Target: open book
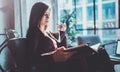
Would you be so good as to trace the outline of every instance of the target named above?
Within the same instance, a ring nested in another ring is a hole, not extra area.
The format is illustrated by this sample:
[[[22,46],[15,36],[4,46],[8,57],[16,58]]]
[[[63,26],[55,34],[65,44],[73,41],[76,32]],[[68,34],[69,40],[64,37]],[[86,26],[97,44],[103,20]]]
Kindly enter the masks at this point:
[[[82,48],[88,46],[88,44],[80,44],[80,45],[67,48],[64,50],[65,52],[77,50],[77,49]]]
[[[83,44],[76,46],[67,48],[63,51],[65,52],[74,51],[80,48],[82,48],[88,46],[88,44]],[[49,52],[41,54],[41,56],[44,56],[53,54],[55,51],[50,51],[52,52]]]

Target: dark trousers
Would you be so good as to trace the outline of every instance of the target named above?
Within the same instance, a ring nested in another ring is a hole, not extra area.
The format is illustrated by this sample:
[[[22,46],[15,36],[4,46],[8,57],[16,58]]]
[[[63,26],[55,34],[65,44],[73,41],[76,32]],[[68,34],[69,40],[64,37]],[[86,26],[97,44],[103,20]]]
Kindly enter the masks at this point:
[[[113,66],[107,53],[105,49],[99,49],[98,52],[95,51],[89,47],[84,47],[82,48],[81,48],[77,50],[75,51],[77,51],[68,61],[56,63],[53,67],[54,67],[53,70],[55,72],[115,72],[114,70],[114,66]]]
[[[91,48],[87,46],[88,47],[79,48],[74,55],[72,55],[70,59],[64,62],[59,62],[51,64],[46,65],[45,69],[41,69],[45,71],[40,71],[42,70],[38,67],[40,69],[36,69],[38,70],[33,72],[115,72],[114,70],[114,66],[112,64],[106,51],[104,50],[106,49],[101,49],[97,52],[92,49]]]

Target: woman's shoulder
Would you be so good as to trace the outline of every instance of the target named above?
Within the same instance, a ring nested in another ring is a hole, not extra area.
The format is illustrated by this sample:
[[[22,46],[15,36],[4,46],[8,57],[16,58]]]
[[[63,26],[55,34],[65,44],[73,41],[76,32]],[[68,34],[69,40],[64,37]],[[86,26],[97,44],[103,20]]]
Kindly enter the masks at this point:
[[[40,37],[43,37],[44,36],[41,31],[37,28],[29,28],[27,32],[26,38],[27,37],[38,37],[36,38]]]
[[[34,33],[39,31],[39,28],[35,27],[31,27],[33,28],[29,28],[28,31],[33,32],[34,32]]]

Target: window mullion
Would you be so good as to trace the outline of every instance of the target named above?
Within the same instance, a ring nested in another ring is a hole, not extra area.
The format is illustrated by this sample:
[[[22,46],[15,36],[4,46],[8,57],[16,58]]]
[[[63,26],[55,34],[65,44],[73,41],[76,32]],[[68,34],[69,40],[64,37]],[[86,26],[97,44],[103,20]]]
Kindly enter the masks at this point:
[[[93,18],[94,25],[94,34],[96,34],[96,17],[95,6],[95,0],[93,0],[93,11],[94,15],[93,13],[94,17],[93,16],[94,20]]]

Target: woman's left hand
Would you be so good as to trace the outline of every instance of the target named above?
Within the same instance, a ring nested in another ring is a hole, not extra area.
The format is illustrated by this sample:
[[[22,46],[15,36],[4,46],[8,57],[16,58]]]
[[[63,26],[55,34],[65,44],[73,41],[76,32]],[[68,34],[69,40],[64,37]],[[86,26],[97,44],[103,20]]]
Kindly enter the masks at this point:
[[[68,60],[71,56],[72,55],[71,52],[64,52],[65,47],[64,49],[64,47],[61,47],[57,49],[56,50],[53,54],[53,58],[55,62],[60,62]]]

